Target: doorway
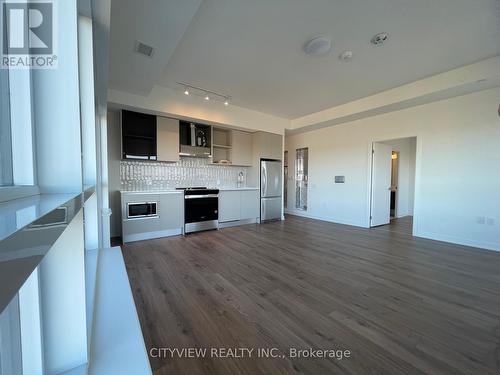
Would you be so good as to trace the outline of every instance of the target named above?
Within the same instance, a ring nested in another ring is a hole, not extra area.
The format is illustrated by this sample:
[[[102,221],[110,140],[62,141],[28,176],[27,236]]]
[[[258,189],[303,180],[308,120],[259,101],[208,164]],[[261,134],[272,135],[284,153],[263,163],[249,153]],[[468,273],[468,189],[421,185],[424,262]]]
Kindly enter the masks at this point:
[[[408,227],[407,223],[412,221],[414,209],[415,181],[416,159],[416,137],[405,138],[374,142],[372,146],[371,181],[370,208],[370,227],[382,226],[391,224],[400,227]],[[405,225],[401,225],[404,221]]]

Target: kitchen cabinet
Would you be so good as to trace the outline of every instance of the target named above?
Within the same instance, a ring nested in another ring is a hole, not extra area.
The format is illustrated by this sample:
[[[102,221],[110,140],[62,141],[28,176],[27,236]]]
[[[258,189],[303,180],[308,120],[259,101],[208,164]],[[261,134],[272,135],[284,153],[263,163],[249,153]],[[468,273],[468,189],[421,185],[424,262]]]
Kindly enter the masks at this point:
[[[159,211],[161,230],[173,230],[184,227],[184,197],[182,193],[180,194],[170,193],[172,194],[160,194],[160,204]]]
[[[241,210],[240,219],[249,219],[256,218],[260,216],[260,208],[259,201],[260,199],[259,194],[259,190],[246,190],[241,192]]]
[[[212,159],[214,164],[232,164],[232,159],[233,153],[231,133],[232,131],[229,129],[213,127],[213,131],[212,135],[213,139],[212,148],[212,153],[213,157]]]
[[[260,216],[259,195],[259,190],[255,189],[250,190],[236,189],[235,190],[225,191],[220,191],[219,196],[219,222],[222,223],[240,221],[256,220]]]
[[[241,191],[220,191],[219,196],[219,222],[226,222],[240,220],[241,212]]]
[[[232,164],[240,166],[252,166],[252,134],[243,131],[233,130],[232,133]]]
[[[270,157],[271,159],[282,160],[283,156],[283,142],[282,137],[281,135],[271,134],[270,137],[271,148],[270,153]]]
[[[134,241],[150,239],[182,234],[184,223],[184,196],[182,192],[172,191],[174,192],[160,192],[156,194],[137,192],[121,192],[122,214],[122,228],[123,242],[125,243]],[[127,218],[127,208],[129,203],[142,203],[144,202],[152,202],[157,204],[157,215],[149,217]]]
[[[123,110],[121,114],[122,154],[122,159],[154,160],[174,162],[179,161],[179,120],[158,116]]]
[[[146,239],[142,237],[145,233],[153,232],[157,232],[161,230],[161,224],[159,215],[150,217],[140,218],[128,218],[128,204],[147,202],[156,202],[159,204],[159,194],[122,194],[122,227],[123,241],[128,242],[141,239]]]
[[[173,162],[179,161],[179,120],[158,116],[157,119],[157,160]]]
[[[157,137],[156,116],[147,114],[124,110],[122,110],[120,118],[121,124],[122,148],[122,159],[155,160],[157,160]]]
[[[239,166],[252,166],[252,134],[247,132],[223,128],[213,127],[213,164],[229,164]]]
[[[261,158],[281,160],[283,156],[282,141],[282,136],[278,134],[274,134],[265,132],[256,132],[253,136],[253,145],[254,153],[259,159]]]

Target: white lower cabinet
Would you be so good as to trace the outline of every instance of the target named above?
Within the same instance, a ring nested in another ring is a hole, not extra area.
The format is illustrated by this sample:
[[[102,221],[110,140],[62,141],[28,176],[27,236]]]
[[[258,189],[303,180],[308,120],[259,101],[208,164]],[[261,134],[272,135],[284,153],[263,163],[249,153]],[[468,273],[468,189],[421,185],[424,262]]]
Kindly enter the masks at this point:
[[[184,197],[182,193],[162,193],[154,194],[132,193],[123,192],[122,195],[122,234],[124,243],[135,241],[182,234],[184,223]],[[150,202],[156,203],[157,211],[157,215],[150,217],[127,218],[127,208],[129,204],[139,203]]]
[[[159,212],[162,230],[176,230],[184,226],[184,198],[183,194],[161,194],[160,197],[160,205]]]
[[[259,190],[250,190],[246,191],[241,191],[241,219],[247,219],[258,218],[260,215],[259,194]]]
[[[233,190],[231,191],[220,191],[219,196],[219,222],[224,223],[242,221],[248,222],[250,220],[255,222],[258,218],[260,213],[259,204],[259,190]]]
[[[240,220],[241,208],[241,191],[221,191],[219,194],[219,222],[226,222]]]

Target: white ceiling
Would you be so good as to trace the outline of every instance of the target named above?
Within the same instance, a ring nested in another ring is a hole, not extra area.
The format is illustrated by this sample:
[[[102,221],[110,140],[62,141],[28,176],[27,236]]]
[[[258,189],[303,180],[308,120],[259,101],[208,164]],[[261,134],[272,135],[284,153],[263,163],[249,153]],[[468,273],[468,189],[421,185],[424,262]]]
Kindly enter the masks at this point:
[[[496,0],[292,0],[206,0],[197,8],[195,0],[184,1],[121,1],[113,0],[111,33],[111,87],[136,92],[148,92],[155,83],[178,89],[176,82],[183,81],[230,95],[236,105],[287,118],[295,118],[370,95],[493,56],[500,55],[500,1]],[[161,58],[149,65],[128,63],[135,38],[157,46],[162,50]],[[305,56],[302,49],[305,42],[318,34],[333,38],[332,53],[322,57]],[[373,47],[369,42],[372,35],[384,31],[389,33],[390,40],[383,47]],[[338,61],[338,54],[347,49],[354,51],[354,60],[347,63]],[[191,21],[188,13],[198,10]],[[168,27],[177,39],[168,34]]]
[[[149,94],[154,84],[158,83],[164,69],[197,10],[202,0],[113,0],[111,6],[110,57],[109,87],[138,94]],[[150,58],[134,52],[136,41],[140,41],[155,48],[154,57]]]

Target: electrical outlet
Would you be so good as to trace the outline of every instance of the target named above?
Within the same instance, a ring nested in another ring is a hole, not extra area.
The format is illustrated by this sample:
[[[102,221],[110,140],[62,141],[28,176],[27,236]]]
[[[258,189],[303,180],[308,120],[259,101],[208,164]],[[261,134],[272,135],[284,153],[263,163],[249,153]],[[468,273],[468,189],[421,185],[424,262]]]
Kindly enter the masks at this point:
[[[492,226],[495,224],[495,218],[486,218],[486,224]]]
[[[476,223],[479,224],[484,225],[486,221],[486,218],[484,217],[477,217],[476,219]]]

